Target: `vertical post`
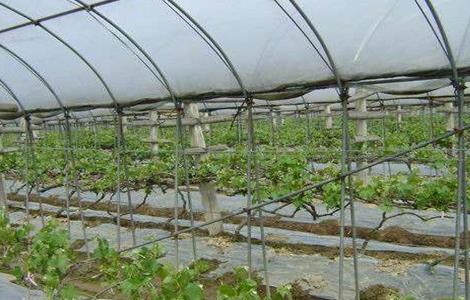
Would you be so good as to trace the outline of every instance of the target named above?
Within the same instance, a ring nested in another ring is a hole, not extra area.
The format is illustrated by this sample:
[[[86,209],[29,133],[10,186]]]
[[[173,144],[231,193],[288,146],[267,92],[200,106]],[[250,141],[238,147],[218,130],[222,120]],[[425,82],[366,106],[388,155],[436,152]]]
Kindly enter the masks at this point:
[[[253,100],[250,96],[246,99],[247,107],[247,166],[246,179],[247,183],[246,206],[247,218],[246,222],[247,226],[247,261],[249,270],[249,274],[250,278],[253,270],[252,265],[252,242],[251,238],[252,232],[251,223],[252,213],[251,209],[252,205],[252,176],[253,150],[254,140],[253,119]]]
[[[284,120],[283,118],[280,110],[277,110],[276,113],[276,129],[278,129],[284,124]]]
[[[270,138],[270,144],[273,146],[275,143],[276,137],[275,139],[276,124],[275,119],[274,112],[272,107],[270,107],[269,116],[269,122],[271,126],[270,127],[271,131]]]
[[[254,163],[255,186],[255,193],[257,201],[261,201],[260,189],[259,178],[260,171],[259,170],[259,165],[257,157],[257,151],[255,134],[253,118],[252,113],[253,100],[250,99],[249,113],[248,120],[248,127],[251,132],[249,135],[251,136],[251,144],[248,145],[251,150],[248,154],[251,156],[250,160]],[[269,299],[271,298],[268,267],[265,238],[264,224],[264,220],[263,215],[261,208],[259,208],[258,213],[260,232],[262,254],[263,268],[264,272],[265,288],[266,298]],[[250,240],[251,238],[251,232],[250,234]]]
[[[82,231],[84,242],[85,249],[88,259],[90,256],[90,252],[89,248],[85,222],[84,217],[82,206],[80,190],[79,183],[79,172],[75,172],[75,146],[73,145],[72,138],[70,122],[70,116],[67,110],[64,112],[65,122],[65,126],[64,149],[64,157],[66,166],[65,171],[66,172],[65,177],[68,178],[68,172],[70,169],[74,173],[73,177],[74,183],[74,191],[76,192],[79,210]],[[66,180],[66,188],[67,198],[70,202],[70,195],[69,182],[70,181]]]
[[[203,132],[204,132],[210,135],[211,131],[211,127],[210,124],[206,123],[207,124],[203,124],[202,127]],[[202,116],[206,118],[210,116],[210,112],[207,111],[202,113]]]
[[[159,113],[156,111],[151,111],[149,114],[149,119],[152,123],[150,129],[150,140],[151,154],[153,155],[157,155],[159,151],[158,138],[158,126],[154,123],[158,121],[159,117]]]
[[[124,134],[125,132],[124,117],[121,109],[118,109],[117,114],[117,122],[118,120],[117,129],[117,164],[119,168],[118,173],[118,183],[119,189],[117,192],[119,196],[119,206],[120,204],[121,180],[121,172],[120,168],[123,164],[124,174],[124,179],[126,187],[127,205],[128,212],[130,217],[132,240],[132,245],[136,246],[137,241],[136,240],[135,226],[134,217],[133,205],[132,204],[130,187],[129,178],[129,172],[127,162],[127,152]]]
[[[326,114],[325,123],[325,128],[327,129],[331,129],[333,126],[333,118],[331,114],[331,105],[325,105],[324,110],[325,116]]]
[[[121,118],[122,130],[123,133],[126,133],[128,129],[128,126],[127,126],[129,122],[128,121],[128,117],[123,115],[122,114]]]
[[[176,126],[176,132],[177,140],[175,143],[175,155],[174,178],[174,190],[175,194],[174,203],[174,233],[178,232],[179,228],[179,173],[179,168],[180,160],[181,156],[184,156],[182,149],[183,146],[178,138],[182,136],[180,123],[181,117],[183,110],[179,102],[175,102],[175,109],[177,121]],[[179,237],[175,236],[175,265],[177,272],[179,269]]]
[[[344,299],[344,267],[345,247],[344,243],[345,235],[345,202],[347,195],[346,181],[348,181],[349,187],[350,206],[351,216],[351,221],[353,241],[354,276],[355,288],[355,299],[359,300],[359,292],[358,267],[356,247],[355,230],[355,218],[354,201],[351,189],[351,181],[350,176],[341,178],[340,203],[340,247],[339,270],[339,292],[338,299]],[[341,173],[344,174],[350,171],[349,150],[349,128],[348,124],[349,120],[348,113],[348,105],[349,91],[347,88],[343,88],[340,92],[340,97],[342,109],[342,145],[341,168]]]
[[[430,97],[429,102],[429,110],[430,114],[429,118],[430,122],[430,138],[433,139],[434,139],[434,108],[433,101]]]
[[[34,169],[36,163],[34,149],[34,133],[31,122],[31,116],[27,116],[25,119],[26,142],[28,152],[28,159],[30,159],[32,169]],[[41,222],[42,226],[45,227],[45,220],[43,210],[42,199],[38,196]],[[27,185],[28,203],[30,198],[30,195],[36,183],[37,179],[35,175],[32,179],[32,187]],[[69,213],[67,214],[68,225],[70,223]],[[70,229],[70,224],[69,227]]]
[[[121,162],[120,155],[120,142],[118,137],[119,135],[117,132],[120,125],[118,124],[119,120],[119,113],[118,108],[116,108],[115,115],[114,123],[116,131],[115,130],[116,135],[114,147],[116,152],[116,159],[115,157],[116,163],[116,195],[115,193],[117,203],[116,206],[116,214],[117,212],[116,221],[116,229],[117,251],[121,251],[121,167],[120,160]]]
[[[0,208],[2,208],[5,215],[8,216],[8,210],[7,199],[6,186],[5,177],[4,173],[1,173],[0,176]],[[4,136],[0,135],[0,149],[3,149],[3,137]],[[3,127],[3,123],[1,126]]]
[[[360,140],[364,141],[364,143],[367,143],[368,133],[368,127],[367,120],[360,118],[356,120],[356,137]],[[355,102],[355,110],[360,113],[364,114],[367,113],[367,102],[366,98],[362,98]],[[365,170],[358,173],[357,177],[360,181],[364,183],[368,183],[368,170]],[[357,163],[358,169],[366,164],[366,162],[360,159]],[[356,93],[360,91],[358,90]]]
[[[175,101],[175,106],[177,110],[176,129],[176,139],[177,137],[176,145],[177,151],[176,166],[177,166],[181,156],[183,160],[184,173],[185,177],[186,191],[187,198],[190,217],[190,223],[192,229],[194,226],[194,218],[191,193],[190,188],[189,170],[189,166],[186,155],[184,153],[184,147],[183,130],[181,115],[183,111],[182,107],[182,103],[179,101]],[[194,230],[191,231],[192,246],[193,258],[195,262],[197,259],[196,238],[195,237]],[[177,175],[176,173],[175,182],[175,192],[176,196],[175,200],[175,207],[178,208],[178,186]],[[177,209],[175,209],[175,232],[177,229]],[[177,261],[179,256],[177,252]]]
[[[402,110],[401,105],[397,105],[397,111],[396,109],[397,115],[397,126],[399,129],[399,127],[402,122]]]
[[[446,102],[445,105],[445,109],[447,118],[446,127],[447,131],[453,131],[455,128],[455,116],[454,118],[455,111],[454,107],[453,102]]]
[[[199,183],[199,188],[202,202],[205,212],[205,221],[211,221],[219,218],[222,216],[216,193],[216,183],[211,181],[207,182],[208,181]],[[196,125],[192,126],[189,126],[190,140],[191,147],[206,148],[206,145],[203,132],[201,125]],[[184,108],[185,116],[192,118],[199,118],[199,110],[197,104],[193,103],[185,103]],[[216,222],[207,226],[210,235],[216,235],[223,232],[223,222]],[[204,154],[200,157],[203,158]]]
[[[463,250],[464,258],[465,280],[465,299],[470,299],[469,274],[468,245],[468,206],[466,196],[466,190],[465,151],[465,145],[463,128],[464,126],[463,112],[464,106],[464,92],[465,86],[463,80],[454,81],[454,85],[457,104],[457,122],[458,128],[453,130],[457,130],[457,145],[458,167],[457,173],[458,177],[457,198],[456,224],[455,249],[454,274],[454,298],[456,295],[458,274],[456,273],[459,267],[461,249],[459,241],[460,241],[460,215],[459,208],[461,207],[463,222]]]

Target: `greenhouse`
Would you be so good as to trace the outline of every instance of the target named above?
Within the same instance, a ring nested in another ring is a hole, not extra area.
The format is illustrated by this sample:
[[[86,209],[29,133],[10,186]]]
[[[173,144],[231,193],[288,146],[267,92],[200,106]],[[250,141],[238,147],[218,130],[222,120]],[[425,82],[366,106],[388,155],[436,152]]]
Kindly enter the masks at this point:
[[[470,121],[470,90],[465,88],[470,80],[470,0],[217,0],[0,0],[0,299],[215,299],[219,300],[360,299],[371,300],[470,299],[470,278],[467,169]]]

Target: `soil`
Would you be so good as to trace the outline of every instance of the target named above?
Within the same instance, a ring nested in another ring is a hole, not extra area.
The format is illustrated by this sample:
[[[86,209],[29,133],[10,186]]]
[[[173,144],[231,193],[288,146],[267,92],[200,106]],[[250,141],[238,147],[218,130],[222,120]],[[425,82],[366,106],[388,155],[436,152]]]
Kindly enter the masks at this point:
[[[394,288],[385,286],[380,284],[376,285],[373,285],[361,291],[360,292],[360,299],[363,300],[398,300],[402,297],[401,296],[398,290]]]
[[[277,253],[283,255],[299,254],[310,255],[318,254],[333,260],[339,256],[339,247],[331,247],[315,245],[287,243],[281,240],[265,240],[266,245],[272,248]],[[427,263],[437,261],[445,265],[452,265],[453,261],[452,257],[448,257],[444,254],[435,253],[431,254],[417,254],[388,251],[376,251],[366,250],[362,254],[382,260],[400,260],[411,263]],[[236,242],[246,242],[247,238],[243,235],[239,235],[227,232],[214,236],[210,237],[214,246],[216,243],[220,251],[224,251],[224,247]],[[169,223],[165,224],[148,222],[141,222],[135,221],[135,228],[157,228],[166,230],[170,233],[174,231],[174,226]],[[94,217],[86,219],[87,226],[93,225],[106,224],[112,222],[109,217]],[[194,229],[195,236],[209,236],[208,230],[203,229]],[[345,257],[352,257],[353,253],[351,248],[345,248]],[[121,219],[121,226],[130,227],[131,223],[125,219]],[[74,243],[74,249],[84,243],[84,240],[79,240]],[[261,245],[261,240],[253,238],[251,240],[253,244]],[[71,215],[71,220],[80,220],[79,215]],[[31,215],[38,216],[39,211],[30,210]],[[44,212],[44,215],[51,215],[57,217],[55,213],[48,212]],[[180,226],[180,230],[188,227]],[[219,245],[218,242],[224,242]],[[65,216],[59,216],[62,218]]]
[[[413,233],[399,227],[392,226],[375,231],[371,228],[357,227],[356,232],[357,238],[387,242],[403,245],[426,246],[445,248],[454,248],[454,238],[434,235],[429,235]],[[321,235],[339,235],[340,227],[337,220],[327,220],[317,223],[311,223],[283,220],[277,216],[270,216],[263,219],[264,226],[269,227],[316,234]],[[173,218],[174,212],[174,208],[155,208],[147,205],[143,205],[134,211],[133,213],[151,216]],[[30,201],[37,202],[42,201],[42,203],[61,207],[66,201],[56,196],[42,197],[33,194]],[[100,202],[91,205],[87,203],[86,208],[111,212],[117,212],[117,206],[108,202]],[[225,220],[225,222],[235,224],[240,224],[245,221],[245,217],[238,216]],[[24,201],[25,197],[21,195],[9,193],[8,198],[14,201]],[[182,209],[179,210],[179,218],[186,219],[190,218],[189,212]],[[195,221],[205,221],[204,216],[202,212],[193,213]],[[352,228],[346,225],[345,230],[345,236],[351,237]],[[70,205],[75,206],[79,206],[78,199],[72,198]],[[127,211],[127,206],[121,206],[121,211],[124,215]],[[252,224],[259,227],[259,222],[253,218]],[[171,228],[163,228],[167,230],[171,230]],[[463,247],[463,238],[461,244]]]

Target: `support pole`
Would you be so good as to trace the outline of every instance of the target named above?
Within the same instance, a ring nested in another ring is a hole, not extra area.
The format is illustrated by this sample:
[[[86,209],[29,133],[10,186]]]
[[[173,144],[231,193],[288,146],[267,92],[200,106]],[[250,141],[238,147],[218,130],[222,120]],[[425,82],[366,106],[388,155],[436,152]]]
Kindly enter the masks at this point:
[[[331,114],[331,105],[325,105],[324,110],[325,116],[326,114],[325,123],[325,128],[327,129],[331,129],[333,126],[333,118]]]
[[[183,132],[182,119],[181,119],[183,111],[182,104],[179,100],[175,101],[175,106],[177,113],[176,132],[177,140],[176,145],[177,153],[176,166],[179,166],[180,156],[183,160],[184,174],[185,175],[186,193],[190,217],[190,225],[192,229],[194,226],[194,217],[193,210],[191,193],[190,189],[189,168],[188,160],[184,152],[184,145]],[[192,246],[193,258],[195,262],[197,259],[197,253],[196,240],[194,231],[191,231]],[[176,196],[175,201],[176,209],[178,206],[178,190],[177,173],[175,176],[175,192]],[[175,229],[177,232],[177,208],[175,212],[176,214]],[[180,256],[177,252],[177,258]]]
[[[31,163],[30,167],[34,168],[36,164],[36,160],[34,148],[34,133],[32,127],[31,120],[31,116],[25,116],[25,120],[26,143],[28,159]],[[28,203],[29,201],[31,193],[37,183],[37,177],[32,178],[31,186],[27,185],[27,191]],[[39,196],[39,207],[40,213],[41,223],[44,228],[45,225],[45,219],[43,209],[42,200]],[[70,224],[70,219],[68,214],[67,216],[68,224]],[[70,228],[70,225],[67,226]],[[28,176],[26,179],[28,180]]]
[[[455,111],[453,102],[446,102],[444,106],[445,106],[446,116],[447,117],[446,128],[447,131],[451,131],[454,130],[455,126]]]
[[[466,191],[465,148],[464,134],[463,129],[465,124],[463,119],[464,101],[464,89],[466,88],[463,80],[454,83],[457,106],[457,121],[458,125],[456,137],[457,136],[458,175],[457,200],[456,225],[455,249],[454,274],[454,299],[456,295],[460,254],[461,248],[459,243],[461,234],[459,211],[459,207],[462,206],[463,230],[463,244],[465,283],[465,300],[470,299],[470,289],[469,284],[470,282],[468,248],[468,207],[466,195]]]
[[[127,156],[127,151],[125,140],[125,124],[124,117],[122,113],[122,110],[118,109],[117,114],[117,155],[118,177],[118,185],[119,189],[117,191],[118,201],[120,206],[121,180],[121,165],[124,171],[124,181],[126,186],[127,206],[128,211],[130,219],[132,239],[132,245],[135,246],[136,244],[135,222],[134,219],[134,211],[131,196],[129,177],[128,163]]]
[[[351,217],[351,224],[353,231],[353,252],[355,295],[355,299],[359,300],[359,290],[358,268],[355,232],[355,219],[354,200],[352,197],[350,176],[341,177],[340,204],[340,246],[339,269],[339,292],[338,299],[344,299],[344,266],[345,248],[344,244],[345,234],[345,205],[347,194],[347,181],[349,185],[349,190]],[[340,97],[342,109],[342,145],[341,168],[341,174],[346,174],[350,172],[349,150],[348,101],[349,96],[347,88],[343,88],[340,93]]]
[[[156,111],[151,111],[149,114],[149,118],[152,123],[153,123],[150,128],[150,140],[151,154],[153,155],[157,155],[159,151],[158,138],[158,126],[154,124],[154,123],[158,121],[159,117],[159,113]]]
[[[253,101],[254,100],[250,99],[249,114],[248,123],[249,121],[248,127],[252,132],[250,135],[252,136],[251,143],[250,147],[251,147],[250,155],[252,156],[250,160],[254,162],[255,172],[255,193],[257,202],[261,202],[259,178],[260,173],[258,160],[256,155],[257,151],[254,126],[252,114],[252,109]],[[266,298],[269,299],[271,298],[268,265],[266,250],[266,248],[263,213],[261,209],[258,209],[258,213],[260,232],[261,243],[262,253],[263,269],[264,273],[265,287]]]
[[[206,181],[199,184],[199,189],[201,196],[202,203],[205,213],[205,220],[209,221],[217,219],[221,217],[221,212],[216,193],[216,184],[212,181]],[[191,147],[202,148],[206,148],[205,140],[202,128],[199,124],[193,126],[189,126],[190,140]],[[199,118],[199,110],[197,104],[188,102],[184,104],[185,117]],[[223,232],[223,224],[219,222],[208,226],[209,235],[213,236]],[[201,160],[206,155],[201,155]]]
[[[356,138],[363,141],[367,144],[368,136],[368,128],[367,119],[356,119]],[[355,110],[359,113],[367,114],[367,102],[366,98],[356,100],[355,105]],[[368,182],[368,171],[364,171],[358,173],[357,179],[366,185]],[[357,166],[360,168],[368,163],[362,160],[357,161]],[[358,90],[356,93],[360,92]]]
[[[250,278],[253,271],[252,260],[252,229],[251,225],[252,213],[251,209],[253,200],[252,197],[252,176],[253,150],[254,140],[253,119],[253,113],[252,109],[253,105],[253,100],[250,96],[246,100],[248,118],[247,116],[247,167],[246,178],[247,184],[246,205],[247,211],[246,209],[247,239],[247,262],[249,270],[249,274]]]
[[[402,110],[401,105],[398,105],[397,108],[396,112],[397,114],[397,126],[399,129],[399,127],[402,122]]]
[[[6,216],[8,216],[8,210],[7,199],[6,186],[5,177],[4,173],[0,173],[0,207],[3,211]],[[0,135],[0,148],[3,148],[3,137],[4,136]],[[3,123],[2,126],[3,128]]]
[[[90,258],[90,252],[87,234],[86,229],[85,219],[83,214],[82,201],[79,184],[79,172],[76,172],[75,167],[75,150],[76,148],[72,141],[72,136],[70,122],[70,116],[68,112],[69,111],[65,111],[65,126],[64,149],[64,155],[66,166],[66,172],[65,177],[69,178],[68,170],[72,170],[74,174],[72,177],[74,181],[74,186],[73,190],[76,192],[81,224],[82,233],[84,242],[85,250],[88,258]],[[70,190],[68,186],[68,179],[66,188],[67,198],[70,199]]]

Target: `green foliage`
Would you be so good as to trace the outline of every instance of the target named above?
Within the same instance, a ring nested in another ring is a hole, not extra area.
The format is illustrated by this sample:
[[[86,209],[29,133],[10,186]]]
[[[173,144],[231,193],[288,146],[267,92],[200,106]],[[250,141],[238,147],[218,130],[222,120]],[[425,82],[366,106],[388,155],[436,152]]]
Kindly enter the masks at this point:
[[[256,164],[252,162],[252,171],[258,170],[259,186],[255,186],[254,174],[248,181],[246,176],[247,168],[246,127],[243,123],[241,132],[227,124],[212,124],[210,133],[205,134],[208,144],[229,144],[234,151],[206,155],[202,157],[188,157],[190,168],[190,180],[192,184],[207,181],[215,181],[219,191],[230,195],[237,194],[246,195],[248,183],[253,193],[254,201],[266,201],[327,179],[338,176],[342,142],[341,131],[336,128],[326,130],[322,127],[324,120],[317,118],[286,118],[283,125],[273,131],[271,120],[260,120],[255,123],[255,137],[257,145]],[[127,163],[129,180],[125,183],[123,170],[119,179],[117,172],[116,132],[114,128],[102,128],[94,131],[76,128],[72,135],[75,161],[73,166],[65,160],[63,151],[56,151],[63,146],[63,137],[57,132],[48,132],[35,145],[35,162],[29,161],[28,179],[25,170],[26,161],[24,153],[13,153],[0,156],[0,170],[12,177],[46,187],[63,183],[66,175],[70,178],[78,175],[81,189],[101,195],[116,192],[118,179],[122,190],[143,190],[148,195],[155,187],[164,190],[173,186],[175,163],[174,145],[163,144],[157,157],[151,157],[149,146],[141,141],[149,135],[147,128],[131,129],[126,134],[126,150],[121,153],[121,164]],[[359,198],[379,205],[386,211],[396,203],[416,208],[434,208],[445,211],[452,207],[456,173],[455,158],[449,156],[446,149],[449,145],[448,141],[422,148],[408,155],[405,160],[423,163],[448,173],[440,178],[429,178],[416,174],[401,174],[387,178],[381,176],[373,178],[368,186],[355,185],[355,191]],[[352,143],[351,160],[379,157],[405,149],[430,138],[430,119],[408,115],[399,126],[393,117],[387,117],[383,120],[368,121],[370,134],[386,139],[368,143]],[[313,198],[321,198],[329,209],[338,208],[340,191],[337,183],[332,183],[317,191],[306,192],[291,199],[297,208],[311,203]],[[444,118],[435,114],[433,125],[434,136],[445,132]],[[175,140],[175,128],[160,129],[159,138]],[[329,163],[328,167],[321,170],[310,170],[310,161]],[[184,178],[182,161],[176,169],[180,178]],[[335,118],[335,126],[340,126],[340,118]],[[355,125],[351,122],[350,133],[354,133]],[[241,133],[242,145],[237,143]],[[188,139],[183,142],[188,146]]]
[[[21,225],[17,227],[13,227],[9,222],[9,219],[6,213],[3,209],[0,209],[0,252],[1,258],[0,263],[5,267],[9,267],[17,262],[18,257],[22,255],[26,249],[29,234],[32,228],[31,225],[25,224]]]
[[[68,285],[62,285],[62,281],[72,264],[74,258],[65,229],[60,226],[57,221],[49,221],[34,237],[31,245],[22,259],[23,263],[17,270],[27,282],[35,279],[51,298],[58,297],[61,299],[72,299],[76,298],[77,294],[72,286]]]
[[[218,289],[217,296],[217,300],[268,300],[268,298],[261,297],[258,292],[259,286],[259,282],[251,278],[250,279],[248,268],[246,267],[239,267],[234,270],[233,278],[235,283],[231,284],[221,284]],[[288,300],[292,299],[291,290],[291,285],[286,285],[278,288],[274,294],[271,299],[276,300]]]
[[[199,299],[203,298],[202,286],[197,281],[200,272],[204,271],[208,267],[202,262],[196,263],[190,268],[185,268],[179,271],[175,271],[171,266],[163,264],[158,260],[164,256],[164,250],[156,243],[151,247],[142,247],[138,251],[134,252],[128,257],[124,258],[111,248],[105,239],[98,239],[98,246],[93,253],[93,257],[97,259],[99,269],[109,283],[117,286],[119,290],[131,299],[144,299],[149,296],[151,299],[162,300],[179,299],[184,300]]]

